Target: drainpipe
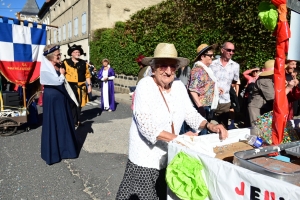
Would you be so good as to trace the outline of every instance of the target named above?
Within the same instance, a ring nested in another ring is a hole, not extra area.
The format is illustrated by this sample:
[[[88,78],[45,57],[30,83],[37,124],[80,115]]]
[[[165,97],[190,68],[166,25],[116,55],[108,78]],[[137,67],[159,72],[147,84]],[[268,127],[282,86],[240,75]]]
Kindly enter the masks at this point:
[[[90,61],[90,45],[91,29],[91,4],[90,6],[91,0],[88,0],[88,54],[89,52],[88,57],[89,63]]]

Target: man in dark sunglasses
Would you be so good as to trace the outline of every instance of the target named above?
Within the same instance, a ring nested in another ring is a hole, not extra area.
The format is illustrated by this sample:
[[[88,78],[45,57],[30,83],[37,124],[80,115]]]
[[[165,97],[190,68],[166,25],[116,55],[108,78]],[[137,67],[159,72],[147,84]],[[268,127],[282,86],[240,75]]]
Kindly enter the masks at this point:
[[[225,42],[221,47],[220,52],[221,50],[221,56],[220,58],[213,61],[210,67],[214,73],[214,74],[217,79],[219,86],[222,87],[222,93],[219,94],[219,101],[217,109],[215,111],[215,116],[217,121],[222,124],[227,128],[228,126],[229,112],[231,104],[230,97],[230,88],[232,84],[236,84],[236,83],[239,79],[239,72],[240,68],[239,64],[233,61],[232,58],[235,52],[235,47],[233,43],[229,42]]]

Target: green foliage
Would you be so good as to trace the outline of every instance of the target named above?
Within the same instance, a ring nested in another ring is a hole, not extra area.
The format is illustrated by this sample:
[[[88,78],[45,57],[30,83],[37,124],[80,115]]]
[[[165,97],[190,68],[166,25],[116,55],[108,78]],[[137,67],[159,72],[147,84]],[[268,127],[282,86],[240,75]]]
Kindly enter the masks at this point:
[[[91,61],[99,68],[104,57],[110,59],[112,67],[115,69],[116,73],[122,73],[128,75],[137,75],[139,69],[135,59],[140,53],[146,56],[153,56],[154,49],[158,43],[163,42],[174,43],[177,49],[179,56],[189,58],[192,62],[196,55],[196,48],[202,43],[222,45],[225,41],[230,41],[234,43],[236,48],[236,53],[232,59],[236,61],[241,65],[241,72],[247,69],[256,66],[262,66],[265,61],[274,57],[275,53],[275,39],[270,31],[266,30],[260,22],[258,15],[258,6],[261,0],[245,1],[247,0],[234,0],[230,1],[220,0],[167,0],[157,5],[141,10],[136,13],[126,22],[117,22],[114,28],[110,29],[100,29],[95,31],[93,40],[90,44],[91,52]],[[219,49],[215,54],[220,54]]]

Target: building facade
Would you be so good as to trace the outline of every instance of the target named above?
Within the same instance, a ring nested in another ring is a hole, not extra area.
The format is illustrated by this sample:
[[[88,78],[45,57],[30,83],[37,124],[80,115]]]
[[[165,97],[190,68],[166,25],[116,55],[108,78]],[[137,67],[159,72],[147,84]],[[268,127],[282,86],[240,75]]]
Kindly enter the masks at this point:
[[[47,0],[42,7],[38,15],[42,23],[58,26],[55,28],[47,27],[47,44],[60,44],[61,48],[62,58],[66,58],[70,57],[67,55],[68,45],[81,45],[85,53],[85,54],[80,57],[85,60],[89,60],[89,41],[91,40],[93,31],[100,28],[113,28],[116,21],[125,21],[129,19],[131,15],[140,10],[159,3],[163,0],[122,0],[124,1],[114,0],[105,1],[97,0]]]
[[[36,0],[27,0],[24,6],[21,11],[15,14],[16,15],[18,19],[30,21],[29,22],[35,22],[39,23],[40,21],[39,16],[38,18],[39,9],[38,4],[37,6]],[[31,25],[33,24],[29,23],[29,26],[33,26]]]

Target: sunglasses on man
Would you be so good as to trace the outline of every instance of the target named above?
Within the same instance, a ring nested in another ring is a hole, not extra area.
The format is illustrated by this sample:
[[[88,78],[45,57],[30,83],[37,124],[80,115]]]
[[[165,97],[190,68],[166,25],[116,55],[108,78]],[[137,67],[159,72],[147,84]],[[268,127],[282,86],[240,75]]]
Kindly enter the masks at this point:
[[[235,53],[235,49],[222,48],[225,50],[230,53],[230,52]]]

